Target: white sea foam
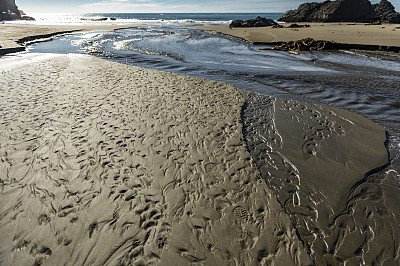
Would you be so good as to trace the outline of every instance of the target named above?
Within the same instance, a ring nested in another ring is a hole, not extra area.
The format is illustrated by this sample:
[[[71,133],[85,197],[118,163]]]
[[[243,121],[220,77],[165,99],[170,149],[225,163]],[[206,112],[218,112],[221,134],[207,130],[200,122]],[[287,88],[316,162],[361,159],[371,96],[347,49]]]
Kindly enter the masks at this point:
[[[231,21],[213,21],[189,19],[158,19],[154,18],[150,19],[128,18],[116,18],[112,21],[110,17],[96,16],[85,14],[54,13],[30,13],[29,16],[35,18],[35,21],[24,20],[16,21],[4,22],[9,23],[43,25],[166,25],[170,24],[177,25],[219,24],[229,24]],[[99,19],[106,19],[108,20],[99,21]]]

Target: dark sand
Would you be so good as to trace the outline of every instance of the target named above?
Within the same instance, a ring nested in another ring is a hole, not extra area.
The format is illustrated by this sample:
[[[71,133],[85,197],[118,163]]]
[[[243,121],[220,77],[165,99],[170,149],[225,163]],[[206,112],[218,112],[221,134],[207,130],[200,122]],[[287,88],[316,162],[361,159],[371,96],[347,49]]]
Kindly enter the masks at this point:
[[[400,208],[393,204],[393,200],[399,198],[397,184],[388,178],[383,181],[381,175],[371,173],[378,170],[388,162],[388,154],[383,145],[386,139],[384,129],[368,120],[348,111],[324,107],[318,105],[268,97],[250,93],[244,113],[245,130],[250,151],[261,173],[275,193],[279,202],[288,214],[300,237],[311,251],[312,258],[317,265],[339,265],[345,263],[352,265],[397,265],[399,261],[399,248],[400,231],[399,222]]]
[[[0,124],[0,265],[154,265],[306,265],[349,262],[353,265],[363,262],[367,264],[397,263],[399,255],[398,226],[388,208],[372,198],[374,185],[364,187],[366,173],[387,163],[385,130],[367,119],[346,111],[241,92],[231,85],[224,83],[119,64],[84,55],[28,55],[22,58],[2,58],[0,66]],[[242,117],[244,117],[247,146],[243,136]],[[242,93],[248,97],[247,107],[242,110],[246,100]]]
[[[43,263],[43,265],[75,265],[134,264],[185,265],[196,262],[208,265],[273,263],[284,264],[312,263],[287,215],[259,173],[245,146],[240,120],[241,108],[245,100],[234,87],[223,83],[129,66],[82,55],[32,57],[18,64],[12,59],[2,59],[0,91],[1,102],[0,113],[1,120],[0,207],[0,265],[27,265]]]

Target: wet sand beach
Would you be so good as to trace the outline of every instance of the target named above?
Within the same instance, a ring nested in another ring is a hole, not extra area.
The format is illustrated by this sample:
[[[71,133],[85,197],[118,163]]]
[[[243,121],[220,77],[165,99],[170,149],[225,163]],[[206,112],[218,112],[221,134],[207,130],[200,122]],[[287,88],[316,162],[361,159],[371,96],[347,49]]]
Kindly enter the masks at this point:
[[[399,219],[400,215],[399,208],[392,205],[398,191],[397,185],[393,185],[391,178],[381,174],[379,170],[388,162],[388,154],[381,144],[386,141],[384,129],[353,113],[343,110],[324,107],[314,104],[264,96],[250,93],[244,109],[244,124],[249,151],[256,162],[261,174],[271,187],[279,202],[289,216],[300,237],[306,244],[316,265],[340,265],[344,263],[352,265],[398,264],[398,238],[400,234]],[[392,185],[385,185],[386,181]]]
[[[400,24],[394,24],[371,25],[363,23],[296,23],[300,25],[309,24],[311,27],[304,28],[279,28],[265,27],[242,28],[229,28],[229,25],[194,27],[199,29],[212,31],[236,37],[241,38],[252,43],[264,43],[264,44],[294,41],[307,38],[312,38],[316,40],[332,41],[337,43],[388,46],[400,47]],[[289,26],[292,23],[284,23],[285,27]]]
[[[163,265],[184,265],[191,262],[202,262],[209,265],[238,262],[256,262],[261,249],[268,251],[267,261],[310,261],[287,216],[273,196],[267,185],[261,178],[243,140],[240,116],[244,99],[233,86],[217,82],[123,65],[87,56],[71,55],[63,56],[2,70],[1,101],[2,132],[1,195],[1,250],[2,264],[16,264],[23,265],[44,262],[49,265],[62,264],[78,265],[90,264],[101,265],[122,262],[159,262]]]
[[[359,115],[346,111],[298,101],[270,97],[239,89],[226,83],[121,64],[86,55],[32,54],[0,58],[0,242],[0,265],[264,265],[379,264],[392,265],[398,263],[400,234],[397,186],[374,175],[389,163],[386,132],[383,127]]]

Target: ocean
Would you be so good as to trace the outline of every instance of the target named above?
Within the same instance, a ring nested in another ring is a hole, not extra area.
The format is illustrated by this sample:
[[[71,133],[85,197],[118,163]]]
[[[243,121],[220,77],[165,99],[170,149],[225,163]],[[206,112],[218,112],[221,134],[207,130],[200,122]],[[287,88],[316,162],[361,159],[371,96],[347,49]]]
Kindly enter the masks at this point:
[[[123,25],[121,24],[138,25],[172,24],[211,25],[225,24],[234,19],[246,20],[259,16],[277,20],[284,14],[282,13],[164,13],[96,13],[84,14],[54,13],[33,13],[29,16],[35,17],[36,21],[21,21],[18,23],[41,24],[72,24],[76,25],[83,24],[97,24],[102,23]]]

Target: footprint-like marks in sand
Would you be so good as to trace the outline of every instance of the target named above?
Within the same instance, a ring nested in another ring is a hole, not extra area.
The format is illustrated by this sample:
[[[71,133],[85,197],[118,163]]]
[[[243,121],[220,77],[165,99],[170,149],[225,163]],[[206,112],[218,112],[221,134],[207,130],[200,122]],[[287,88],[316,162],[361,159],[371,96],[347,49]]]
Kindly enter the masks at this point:
[[[237,219],[245,222],[249,220],[249,214],[247,210],[241,206],[238,206],[233,209],[233,212]]]
[[[193,264],[216,265],[240,265],[271,264],[281,261],[306,264],[312,263],[305,248],[295,233],[288,215],[275,199],[269,186],[261,177],[254,161],[247,152],[242,133],[241,108],[245,101],[236,88],[223,83],[123,65],[87,56],[65,55],[4,72],[0,81],[0,200],[1,204],[0,213],[0,264],[29,265],[186,265]],[[276,146],[283,142],[272,124],[268,124],[268,136]],[[265,153],[275,160],[282,160],[268,145],[263,145],[261,155]],[[268,161],[268,168],[275,168],[276,163]],[[295,180],[290,183],[293,188],[297,185]],[[276,231],[283,231],[277,238]]]
[[[384,129],[368,120],[350,112],[331,108],[324,108],[315,104],[301,103],[292,100],[278,99],[250,93],[243,113],[245,138],[249,150],[265,181],[273,191],[282,207],[289,216],[297,234],[308,248],[315,264],[372,264],[397,263],[400,254],[398,249],[393,247],[398,245],[397,240],[388,242],[384,239],[394,239],[392,235],[400,236],[400,227],[389,208],[387,199],[385,200],[383,175],[378,173],[372,174],[374,168],[383,167],[387,162],[387,155],[384,143],[386,139]],[[259,262],[271,255],[268,251],[261,249],[257,257]],[[285,230],[278,230],[275,237],[282,240],[278,243],[284,243]]]

